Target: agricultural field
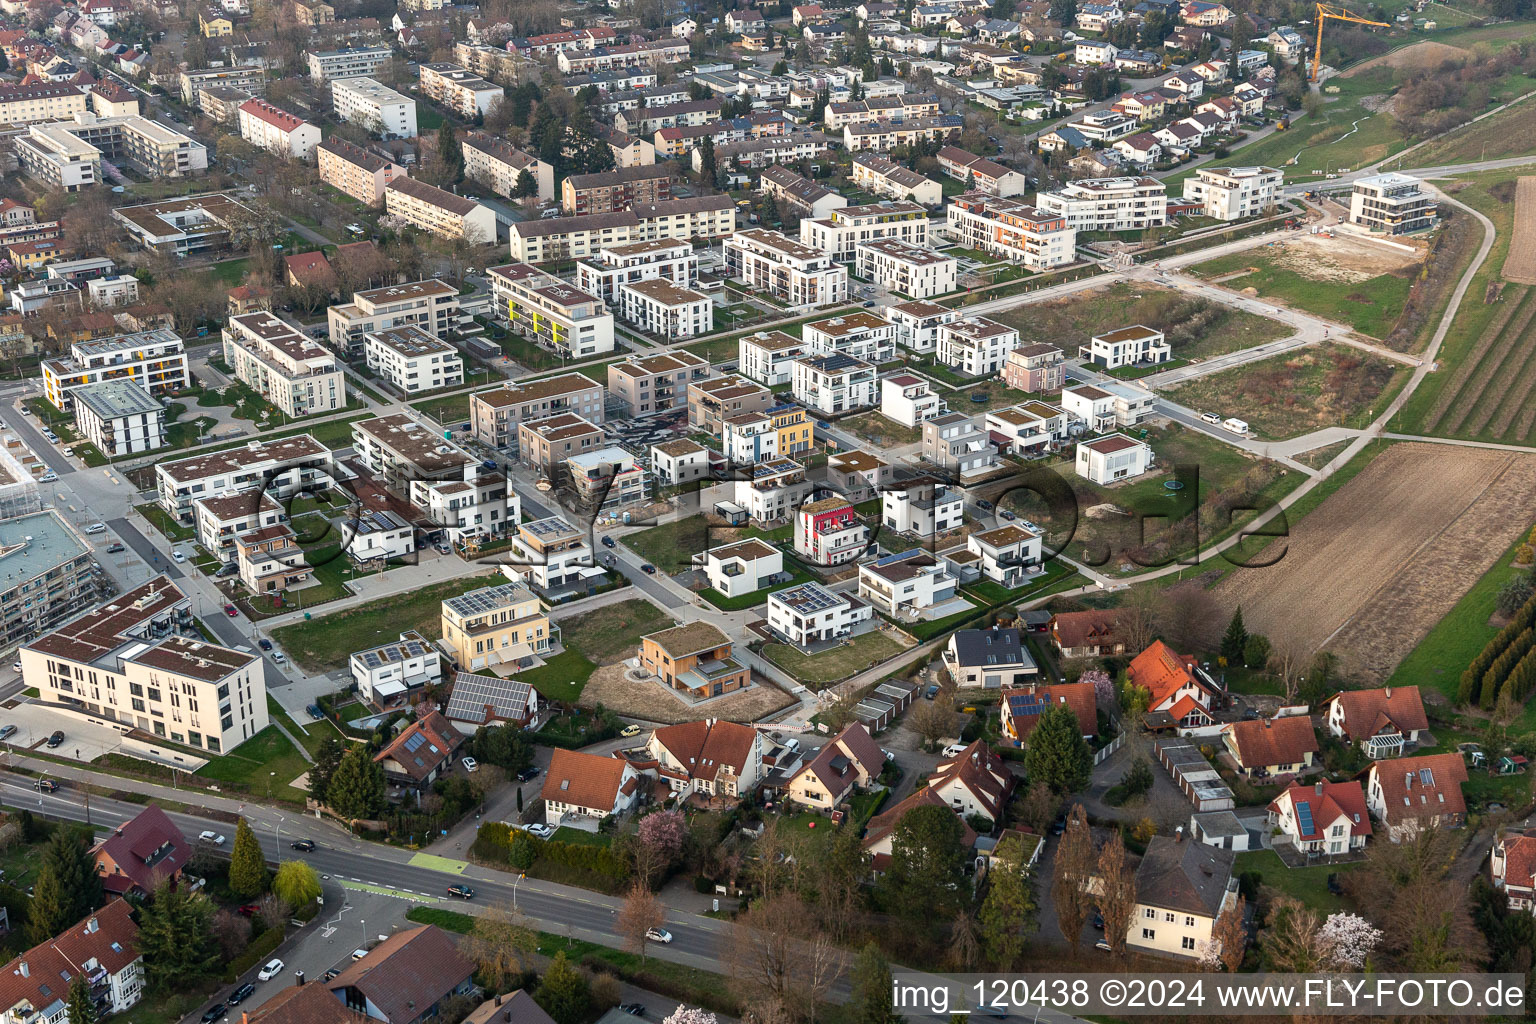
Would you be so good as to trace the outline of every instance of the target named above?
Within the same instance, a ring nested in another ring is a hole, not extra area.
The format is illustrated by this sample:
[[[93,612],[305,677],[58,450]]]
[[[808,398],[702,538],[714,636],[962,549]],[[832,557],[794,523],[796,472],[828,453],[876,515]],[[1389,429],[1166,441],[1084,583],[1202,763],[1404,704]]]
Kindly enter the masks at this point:
[[[1536,137],[1536,96],[1475,123],[1464,126],[1415,150],[1403,159],[1415,166],[1428,167],[1506,158],[1531,152],[1531,138]]]
[[[989,316],[1020,331],[1021,344],[1048,343],[1059,347],[1070,356],[1093,336],[1137,323],[1165,332],[1175,359],[1209,358],[1286,337],[1290,332],[1286,324],[1152,284],[1118,282],[1110,286],[1087,290],[1056,301],[1024,304]]]
[[[1512,283],[1531,285],[1536,284],[1536,175],[1519,177],[1516,184],[1514,223],[1510,251],[1506,258],[1501,272],[1504,279]]]
[[[1371,682],[1383,680],[1506,550],[1511,534],[1527,525],[1536,495],[1536,457],[1491,450],[1402,442],[1391,447],[1313,511],[1292,525],[1283,558],[1266,568],[1234,570],[1214,591],[1228,609],[1241,604],[1248,628],[1270,637],[1276,651],[1307,655],[1325,645],[1340,656],[1345,671]]]
[[[1324,343],[1190,380],[1165,390],[1175,401],[1192,408],[1240,415],[1261,440],[1281,440],[1329,426],[1363,427],[1373,419],[1383,401],[1397,392],[1411,373],[1411,367],[1342,343]]]
[[[1195,266],[1190,272],[1235,290],[1253,289],[1259,296],[1346,325],[1361,334],[1377,339],[1386,339],[1403,308],[1422,262],[1421,254],[1343,234],[1328,237],[1308,234],[1221,257]]]

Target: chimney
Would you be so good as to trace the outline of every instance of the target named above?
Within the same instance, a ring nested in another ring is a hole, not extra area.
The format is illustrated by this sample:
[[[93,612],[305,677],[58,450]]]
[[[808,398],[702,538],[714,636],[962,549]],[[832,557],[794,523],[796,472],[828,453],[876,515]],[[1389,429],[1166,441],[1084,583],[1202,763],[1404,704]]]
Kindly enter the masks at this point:
[[[92,916],[88,921],[86,927],[86,934],[95,934],[99,929],[98,917]]]
[[[1176,828],[1175,839],[1176,843],[1182,843],[1184,836],[1184,826],[1180,825]]]
[[[1319,796],[1323,795],[1324,787],[1322,782],[1315,783],[1315,794]]]
[[[1390,700],[1392,692],[1391,687],[1385,687],[1383,692],[1386,699]]]
[[[1272,719],[1263,719],[1263,727],[1266,729],[1270,729],[1272,726]]]
[[[19,965],[19,973],[24,978],[29,978],[30,976],[29,966],[26,960],[22,960]]]
[[[306,981],[305,973],[301,970],[295,972],[295,987],[302,987],[305,985]]]

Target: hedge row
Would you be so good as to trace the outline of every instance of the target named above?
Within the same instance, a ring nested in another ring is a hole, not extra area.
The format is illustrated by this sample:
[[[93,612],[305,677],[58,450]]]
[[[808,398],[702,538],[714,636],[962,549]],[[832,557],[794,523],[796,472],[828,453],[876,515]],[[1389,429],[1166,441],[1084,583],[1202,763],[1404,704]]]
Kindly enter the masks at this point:
[[[1519,608],[1506,626],[1488,642],[1462,674],[1458,690],[1458,701],[1464,705],[1475,703],[1485,710],[1492,710],[1503,685],[1516,665],[1536,642],[1536,594]],[[1511,658],[1503,657],[1512,650],[1519,651]]]
[[[589,872],[617,880],[627,878],[630,872],[628,861],[609,847],[567,843],[541,839],[500,822],[482,822],[470,854],[500,868],[510,864],[514,844],[531,843],[535,860]]]
[[[228,963],[223,979],[224,983],[232,983],[238,980],[243,974],[268,958],[284,940],[284,929],[281,925],[268,929],[255,938],[240,955]]]

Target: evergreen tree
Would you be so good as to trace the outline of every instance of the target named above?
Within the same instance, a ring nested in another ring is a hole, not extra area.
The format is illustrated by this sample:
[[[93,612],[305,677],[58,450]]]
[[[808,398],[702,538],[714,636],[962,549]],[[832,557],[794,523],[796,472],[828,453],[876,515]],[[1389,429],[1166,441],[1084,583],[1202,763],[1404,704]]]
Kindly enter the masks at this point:
[[[513,193],[514,198],[527,198],[536,195],[538,191],[538,184],[528,169],[524,168],[519,174]]]
[[[1037,907],[1027,871],[1022,864],[1021,851],[1017,840],[1006,840],[1000,848],[994,865],[988,876],[987,891],[979,913],[981,941],[991,968],[1001,971],[1010,971],[1015,967],[1024,947],[1023,933],[1032,929]]]
[[[240,897],[252,899],[266,891],[268,880],[266,863],[256,836],[243,816],[237,822],[229,872],[229,882],[231,890]]]
[[[904,1018],[894,1012],[892,993],[892,978],[888,963],[877,943],[871,941],[862,948],[853,966],[847,1018],[851,1024],[898,1024]]]
[[[1069,706],[1057,704],[1044,712],[1029,737],[1025,760],[1026,773],[1031,782],[1044,782],[1058,795],[1077,792],[1086,788],[1090,780],[1093,754],[1084,738],[1075,713]]]
[[[454,125],[448,121],[444,121],[438,131],[437,140],[439,157],[451,172],[451,181],[457,181],[462,175],[464,163],[462,149]]]
[[[964,890],[965,852],[961,844],[964,826],[956,815],[946,807],[928,805],[909,811],[897,825],[892,838],[892,862],[882,882],[888,906],[897,913],[925,921],[950,919],[959,906]]]
[[[1267,637],[1261,634],[1255,634],[1249,633],[1244,645],[1242,659],[1243,663],[1252,668],[1263,669],[1268,662],[1272,648]]]
[[[557,953],[547,970],[534,996],[535,1002],[559,1024],[578,1024],[585,1019],[591,999],[590,985],[582,973],[569,963],[565,953],[561,951]]]
[[[44,851],[28,915],[29,936],[35,945],[50,940],[61,931],[87,915],[101,904],[103,897],[101,880],[82,834],[72,827],[61,825],[55,829],[49,844]]]
[[[308,771],[309,791],[312,798],[318,803],[326,805],[327,786],[345,752],[344,745],[333,735],[326,735],[316,751],[314,762]]]
[[[69,987],[66,1009],[68,1024],[95,1024],[97,1017],[96,1009],[87,981],[83,975],[76,975]]]
[[[1221,642],[1220,649],[1221,656],[1226,660],[1227,664],[1235,666],[1242,663],[1244,650],[1248,638],[1248,634],[1244,625],[1240,604],[1236,609]]]
[[[152,899],[139,910],[138,950],[143,955],[146,979],[150,988],[161,992],[191,987],[210,975],[220,964],[219,947],[212,934],[211,926],[215,910],[213,904],[200,892],[193,892],[185,886],[173,887],[166,881],[157,886]]]
[[[702,141],[700,149],[701,153],[701,174],[705,182],[713,187],[717,181],[718,170],[713,137],[705,136]]]
[[[327,788],[328,806],[340,817],[347,819],[372,819],[383,809],[385,798],[385,785],[381,766],[374,762],[365,749],[360,747],[348,751],[341,760]]]
[[[1050,20],[1058,22],[1064,30],[1072,26],[1076,14],[1076,5],[1075,0],[1051,0],[1049,7],[1049,14]]]

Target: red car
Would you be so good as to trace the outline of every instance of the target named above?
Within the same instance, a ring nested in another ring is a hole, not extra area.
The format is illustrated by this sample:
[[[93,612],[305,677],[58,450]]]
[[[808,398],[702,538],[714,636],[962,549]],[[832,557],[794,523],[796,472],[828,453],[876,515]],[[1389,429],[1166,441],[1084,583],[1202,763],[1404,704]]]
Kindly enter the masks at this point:
[[[254,903],[249,905],[244,905],[238,908],[238,913],[249,918],[259,911],[260,907]]]
[[[236,608],[233,604],[225,604],[224,609],[228,616],[233,617],[238,617],[238,612]]]

